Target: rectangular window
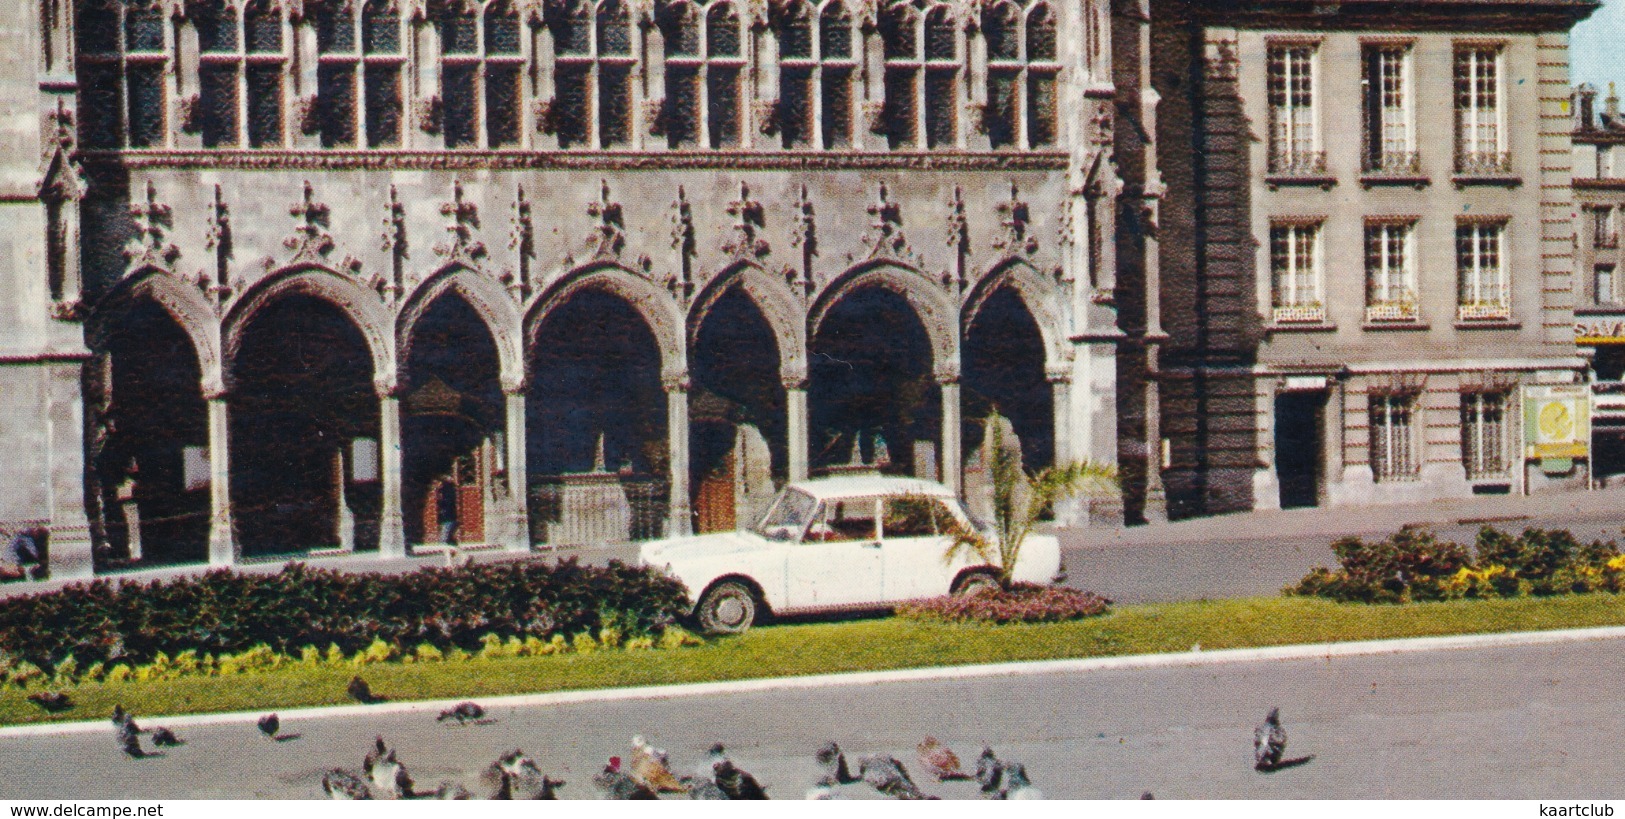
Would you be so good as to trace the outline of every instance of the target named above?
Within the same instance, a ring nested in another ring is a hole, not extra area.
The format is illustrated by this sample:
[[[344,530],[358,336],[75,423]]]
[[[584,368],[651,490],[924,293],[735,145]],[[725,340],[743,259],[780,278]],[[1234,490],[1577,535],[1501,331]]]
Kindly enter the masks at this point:
[[[1504,392],[1480,392],[1463,394],[1461,412],[1462,444],[1462,457],[1469,480],[1505,478],[1509,469],[1509,459],[1507,453],[1507,415],[1508,395]]]
[[[698,146],[700,135],[699,99],[700,95],[698,67],[693,65],[668,65],[666,70],[667,82],[667,121],[666,125],[668,144],[674,148]]]
[[[1593,266],[1593,274],[1595,303],[1600,304],[1614,304],[1619,301],[1615,274],[1616,266],[1611,263],[1600,263]]]
[[[322,146],[327,147],[347,147],[356,145],[355,65],[350,63],[322,63],[318,70],[318,102],[320,106],[319,122],[321,130]]]
[[[1618,248],[1619,239],[1616,221],[1616,209],[1609,207],[1597,207],[1589,209],[1593,228],[1593,247],[1598,248]]]
[[[510,147],[519,144],[521,134],[520,127],[521,111],[520,65],[508,63],[487,63],[484,81],[487,145],[492,148]]]
[[[741,139],[740,67],[713,63],[707,69],[708,123],[710,146],[716,148],[738,147]],[[724,27],[721,31],[731,31]]]
[[[479,64],[456,63],[443,65],[443,129],[447,148],[478,148],[478,106],[476,89],[479,69]]]
[[[129,137],[131,147],[163,147],[167,130],[166,103],[163,63],[143,62],[128,64],[126,72],[126,85],[128,97]]]
[[[1270,46],[1267,59],[1267,95],[1269,100],[1271,120],[1270,170],[1278,174],[1311,175],[1325,173],[1324,154],[1319,151],[1314,92],[1316,46],[1308,44]]]
[[[600,62],[599,70],[599,121],[601,146],[606,148],[629,145],[632,138],[632,121],[631,100],[632,78],[630,64]]]
[[[780,79],[781,93],[779,102],[781,118],[780,123],[783,146],[787,148],[805,148],[812,146],[813,134],[813,95],[812,90],[813,76],[811,68],[799,66],[782,66]]]
[[[1027,112],[1028,142],[1030,148],[1048,147],[1056,143],[1057,101],[1057,91],[1056,74],[1044,73],[1029,69],[1028,83],[1029,89]]]
[[[1410,47],[1406,46],[1370,46],[1365,49],[1365,74],[1364,80],[1366,128],[1366,172],[1398,174],[1415,174],[1420,172],[1419,159],[1414,147],[1414,137],[1410,107],[1409,70]]]
[[[234,62],[222,63],[204,63],[199,68],[199,109],[197,113],[200,121],[203,145],[208,148],[225,147],[235,147],[238,142],[238,65]]]
[[[1501,174],[1510,172],[1510,160],[1506,152],[1501,122],[1500,49],[1492,47],[1459,48],[1455,54],[1454,78],[1457,133],[1457,172],[1461,174]]]
[[[1295,322],[1324,322],[1326,315],[1320,291],[1319,250],[1320,228],[1319,224],[1287,224],[1272,226],[1270,243],[1273,298],[1273,319],[1276,323]]]
[[[834,67],[827,65],[822,68],[822,110],[821,122],[824,148],[834,149],[850,147],[852,138],[852,67]]]
[[[400,145],[402,136],[402,107],[399,66],[369,63],[366,67],[365,86],[365,98],[367,121],[367,144],[371,147],[391,147]]]
[[[932,67],[926,71],[926,98],[928,105],[926,112],[926,124],[929,147],[954,147],[957,143],[957,69],[940,69]]]
[[[590,64],[571,62],[559,62],[556,67],[555,84],[556,92],[551,116],[561,148],[590,147],[589,92],[591,76]]]
[[[122,146],[124,133],[121,112],[122,107],[119,69],[117,64],[81,62],[78,71],[81,92],[81,104],[78,111],[82,133],[86,147],[97,148]]]
[[[1014,71],[989,69],[988,78],[988,94],[984,119],[991,147],[995,148],[1010,147],[1016,144],[1018,136],[1017,115],[1019,73]]]
[[[1413,249],[1414,226],[1410,223],[1384,223],[1366,225],[1367,321],[1415,321],[1418,316],[1418,298],[1416,290],[1415,253]]]
[[[885,78],[884,123],[890,149],[912,148],[916,143],[917,99],[915,84],[918,69],[887,67]]]
[[[1459,297],[1459,319],[1464,320],[1510,320],[1510,297],[1504,253],[1505,223],[1473,223],[1457,225],[1457,254]]]
[[[1415,455],[1413,418],[1416,411],[1415,397],[1406,395],[1371,396],[1369,405],[1370,457],[1374,478],[1378,483],[1413,480],[1417,477],[1418,465]]]
[[[283,142],[282,110],[283,106],[282,79],[282,67],[280,63],[262,65],[249,63],[247,76],[248,94],[248,134],[250,147],[280,147]]]

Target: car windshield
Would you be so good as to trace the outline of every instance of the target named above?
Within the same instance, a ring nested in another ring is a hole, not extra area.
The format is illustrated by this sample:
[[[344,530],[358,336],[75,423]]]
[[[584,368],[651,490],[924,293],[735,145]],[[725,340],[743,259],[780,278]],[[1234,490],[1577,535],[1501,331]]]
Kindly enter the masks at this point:
[[[794,488],[786,488],[782,493],[756,528],[756,533],[770,539],[782,541],[795,540],[799,538],[807,525],[817,505],[816,499],[805,492]]]

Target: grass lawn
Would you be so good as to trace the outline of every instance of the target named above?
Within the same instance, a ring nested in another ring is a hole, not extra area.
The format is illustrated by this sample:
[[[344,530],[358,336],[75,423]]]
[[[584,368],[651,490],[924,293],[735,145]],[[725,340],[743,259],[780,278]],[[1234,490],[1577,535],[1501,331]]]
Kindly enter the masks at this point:
[[[1603,593],[1565,597],[1373,606],[1294,598],[1264,598],[1120,607],[1104,617],[1057,624],[994,626],[943,625],[891,618],[855,621],[793,624],[757,628],[740,637],[716,639],[705,646],[666,651],[609,652],[423,664],[376,664],[362,672],[376,693],[394,700],[435,699],[964,664],[1187,651],[1196,643],[1210,649],[1625,624],[1625,597]],[[142,715],[273,709],[348,703],[343,689],[354,671],[348,668],[298,668],[226,677],[192,677],[164,681],[85,684],[68,690],[77,706],[55,715],[46,714],[14,687],[0,693],[0,724],[103,719],[117,702]]]

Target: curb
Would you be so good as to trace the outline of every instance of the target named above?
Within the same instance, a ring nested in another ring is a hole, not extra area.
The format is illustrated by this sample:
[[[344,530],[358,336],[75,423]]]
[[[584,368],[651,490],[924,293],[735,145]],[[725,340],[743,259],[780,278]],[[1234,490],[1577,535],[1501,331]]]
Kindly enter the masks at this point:
[[[1078,659],[1036,661],[815,675],[611,689],[597,689],[480,698],[486,709],[557,706],[587,703],[645,700],[881,684],[976,679],[981,678],[1201,666],[1262,661],[1279,661],[1556,644],[1625,638],[1625,625],[1557,630],[1295,645]],[[282,722],[389,714],[438,713],[463,700],[448,699],[362,705],[309,707],[278,712]],[[109,731],[107,720],[0,727],[0,738],[83,734]],[[140,715],[141,721],[178,727],[255,722],[264,711],[173,716]]]

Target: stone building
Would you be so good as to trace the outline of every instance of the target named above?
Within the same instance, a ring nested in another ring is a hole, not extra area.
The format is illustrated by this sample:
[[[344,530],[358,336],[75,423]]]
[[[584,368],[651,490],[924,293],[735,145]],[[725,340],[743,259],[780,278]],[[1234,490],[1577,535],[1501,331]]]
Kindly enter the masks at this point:
[[[1585,366],[1573,349],[1574,291],[1567,30],[1596,7],[1590,2],[1166,3],[1152,7],[1158,33],[1151,74],[1159,105],[1157,140],[1167,192],[1161,225],[1162,394],[1165,478],[1172,513],[1196,514],[1235,509],[1393,502],[1586,484],[1588,465],[1579,448],[1524,449],[1523,396],[1573,392]],[[1551,412],[1550,427],[1574,430],[1566,405]]]
[[[316,551],[374,550],[387,558],[437,543],[450,496],[458,542],[516,548],[734,526],[782,481],[853,466],[938,477],[953,487],[992,407],[1011,419],[1029,464],[1117,454],[1119,202],[1146,200],[1144,169],[1122,178],[1113,163],[1114,110],[1140,110],[1140,88],[1117,88],[1109,34],[1127,25],[1102,2],[601,0],[45,0],[0,8],[0,213],[0,445],[12,453],[0,482],[0,528],[41,530],[56,578],[128,566],[218,564]]]
[[[1574,335],[1578,351],[1591,360],[1593,404],[1592,448],[1595,478],[1601,482],[1625,472],[1625,369],[1625,285],[1620,280],[1622,258],[1619,237],[1621,220],[1625,218],[1625,119],[1621,118],[1617,93],[1611,87],[1607,97],[1599,101],[1596,88],[1584,84],[1575,90],[1573,108],[1575,114],[1573,183],[1576,205],[1575,267],[1577,275]]]

